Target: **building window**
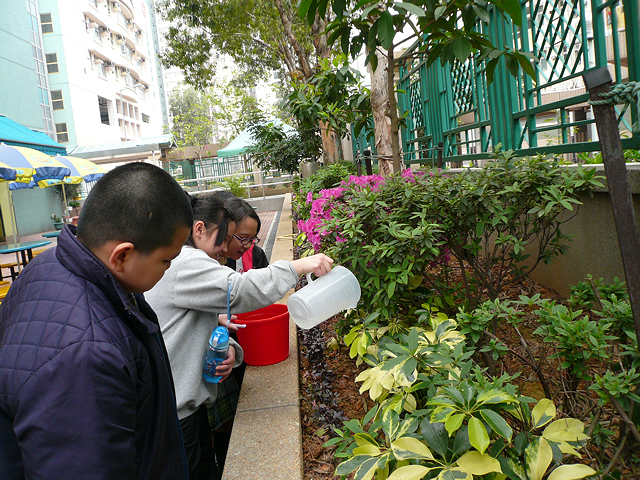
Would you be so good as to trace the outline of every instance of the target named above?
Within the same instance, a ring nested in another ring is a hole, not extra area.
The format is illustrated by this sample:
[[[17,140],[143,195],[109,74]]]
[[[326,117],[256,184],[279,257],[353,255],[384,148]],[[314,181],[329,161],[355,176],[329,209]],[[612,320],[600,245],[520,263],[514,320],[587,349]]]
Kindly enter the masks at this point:
[[[99,77],[105,79],[106,79],[106,70],[104,64],[105,63],[99,63],[96,65],[96,69]]]
[[[142,122],[147,123],[147,125],[150,121],[150,117],[148,115],[144,114],[142,114]]]
[[[110,125],[109,118],[108,107],[108,103],[107,99],[102,97],[98,96],[98,102],[100,115],[101,119],[101,123],[106,125]]]
[[[60,144],[61,143],[69,142],[69,138],[67,128],[67,124],[65,123],[57,123],[55,125],[57,136],[57,140]]]
[[[47,69],[48,73],[55,73],[59,72],[59,68],[58,63],[57,56],[56,52],[51,54],[46,54],[45,56],[47,64]]]
[[[41,26],[43,34],[44,33],[51,33],[55,30],[53,30],[52,17],[50,13],[40,14]]]
[[[63,94],[61,90],[56,90],[58,91],[51,91],[51,96],[53,108],[53,110],[62,110],[64,109],[64,105]]]

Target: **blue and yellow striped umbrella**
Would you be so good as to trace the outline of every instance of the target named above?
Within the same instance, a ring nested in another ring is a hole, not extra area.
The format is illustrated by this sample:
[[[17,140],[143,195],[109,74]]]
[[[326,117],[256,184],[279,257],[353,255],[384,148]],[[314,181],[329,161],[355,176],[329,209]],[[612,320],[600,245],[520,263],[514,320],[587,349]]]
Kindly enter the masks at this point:
[[[103,167],[97,165],[91,161],[76,157],[68,157],[59,155],[54,158],[70,169],[70,174],[62,179],[54,178],[49,178],[38,181],[35,179],[28,183],[12,182],[9,186],[11,190],[15,190],[23,188],[34,188],[38,186],[42,188],[63,184],[78,184],[85,180],[86,183],[95,181],[102,177],[108,171]]]
[[[16,182],[27,183],[33,180],[38,181],[49,178],[61,179],[71,174],[71,169],[54,158],[39,151],[30,148],[0,144],[0,168],[5,169],[14,169],[16,174],[15,178],[7,178],[2,175],[2,170],[0,170],[0,176],[6,180],[15,180]]]

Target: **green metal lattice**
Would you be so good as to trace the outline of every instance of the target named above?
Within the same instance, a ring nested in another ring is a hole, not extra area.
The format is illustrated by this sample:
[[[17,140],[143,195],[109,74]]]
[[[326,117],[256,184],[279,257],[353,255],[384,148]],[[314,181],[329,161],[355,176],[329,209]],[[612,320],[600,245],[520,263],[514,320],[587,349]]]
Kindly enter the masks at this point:
[[[616,84],[640,80],[640,9],[637,0],[524,0],[521,4],[525,28],[519,29],[499,15],[493,14],[490,23],[478,27],[489,36],[494,45],[511,47],[533,54],[537,59],[534,79],[521,75],[515,78],[508,73],[504,60],[500,61],[494,75],[494,82],[488,86],[483,65],[477,65],[472,61],[453,65],[436,62],[427,69],[425,60],[410,57],[417,49],[417,44],[401,58],[399,89],[398,103],[401,115],[407,112],[406,124],[401,133],[404,163],[433,163],[440,143],[446,162],[486,159],[497,143],[522,155],[554,153],[567,155],[571,159],[576,152],[590,152],[600,150],[582,76],[586,71],[604,66],[609,68]],[[620,104],[616,109],[624,148],[640,149],[640,136],[631,132],[631,124],[637,120],[635,110]]]

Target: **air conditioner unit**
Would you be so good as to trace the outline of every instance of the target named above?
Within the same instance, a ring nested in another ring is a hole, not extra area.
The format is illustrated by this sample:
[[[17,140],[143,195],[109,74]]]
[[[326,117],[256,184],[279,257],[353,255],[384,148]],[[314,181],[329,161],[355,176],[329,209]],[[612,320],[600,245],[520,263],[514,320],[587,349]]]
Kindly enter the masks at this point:
[[[130,68],[126,67],[128,68],[124,68],[124,72],[127,74],[130,74]]]
[[[101,34],[101,35],[106,36],[111,34],[111,32],[109,28],[107,27],[100,27],[99,30]]]
[[[94,57],[94,62],[96,65],[100,65],[104,63],[105,62],[101,59],[97,57]]]
[[[121,35],[117,35],[117,42],[118,44],[122,44],[125,43],[125,40],[123,36]]]
[[[112,69],[114,68],[114,63],[110,61],[106,61],[102,64],[104,64],[105,68]]]
[[[114,2],[112,7],[114,12],[120,12],[121,10],[120,4],[116,2]]]
[[[135,25],[133,19],[128,19],[126,23],[128,28],[132,31],[135,29]]]
[[[98,27],[98,23],[94,22],[95,21],[90,21],[89,24],[89,28],[92,28],[93,29]]]

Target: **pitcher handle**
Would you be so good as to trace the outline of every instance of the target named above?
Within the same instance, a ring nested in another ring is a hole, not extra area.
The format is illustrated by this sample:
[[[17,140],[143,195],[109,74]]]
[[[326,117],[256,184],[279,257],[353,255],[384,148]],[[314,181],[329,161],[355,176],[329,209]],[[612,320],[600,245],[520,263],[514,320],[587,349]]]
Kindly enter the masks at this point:
[[[312,283],[314,281],[311,278],[312,273],[308,273],[307,275],[306,273],[306,276],[308,284]]]

